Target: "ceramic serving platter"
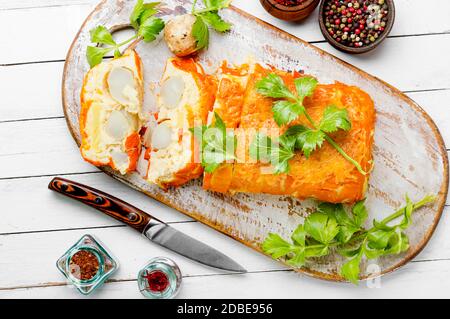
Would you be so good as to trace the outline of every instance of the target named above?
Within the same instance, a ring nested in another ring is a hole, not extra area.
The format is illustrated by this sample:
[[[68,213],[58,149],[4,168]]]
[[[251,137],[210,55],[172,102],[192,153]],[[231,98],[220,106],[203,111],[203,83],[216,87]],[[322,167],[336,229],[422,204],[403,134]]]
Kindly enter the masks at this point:
[[[442,214],[448,190],[448,159],[442,137],[432,120],[418,105],[392,86],[285,32],[265,23],[250,15],[235,8],[223,11],[223,17],[232,22],[234,26],[232,31],[223,36],[211,31],[210,48],[198,58],[207,71],[212,73],[223,59],[238,64],[245,62],[248,58],[286,70],[301,70],[316,77],[323,83],[341,82],[358,86],[370,94],[375,103],[377,114],[375,141],[373,152],[375,165],[370,179],[366,202],[370,212],[369,220],[383,218],[401,206],[406,193],[415,201],[427,194],[434,194],[438,196],[434,204],[423,208],[415,213],[413,225],[407,230],[410,240],[410,249],[406,253],[373,261],[378,267],[362,267],[362,278],[368,278],[390,272],[407,263],[422,250],[430,238]],[[165,191],[147,183],[137,172],[124,176],[104,168],[105,173],[165,204],[229,236],[258,251],[261,243],[269,232],[275,232],[287,238],[296,227],[318,204],[313,200],[300,201],[290,197],[266,195],[242,194],[230,196],[208,192],[202,189],[199,180],[182,187]],[[62,91],[64,110],[69,128],[76,142],[80,144],[79,118],[80,104],[79,99],[83,76],[89,68],[85,55],[86,48],[89,43],[89,30],[99,24],[115,29],[127,24],[135,1],[113,0],[104,0],[93,11],[82,26],[68,53],[65,66]],[[160,79],[166,59],[172,56],[161,38],[152,43],[136,42],[132,44],[143,60],[145,84],[145,108],[155,108],[150,88]],[[331,255],[311,261],[306,267],[296,270],[318,278],[337,281],[343,280],[337,272],[344,260],[337,255]],[[191,6],[191,0],[163,0],[162,19],[187,12]]]

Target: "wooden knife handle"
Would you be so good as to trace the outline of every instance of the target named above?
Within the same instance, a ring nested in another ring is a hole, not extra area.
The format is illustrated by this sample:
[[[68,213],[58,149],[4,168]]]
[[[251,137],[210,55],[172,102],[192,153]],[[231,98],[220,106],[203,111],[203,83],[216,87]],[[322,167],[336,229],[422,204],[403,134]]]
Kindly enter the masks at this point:
[[[48,186],[49,189],[57,192],[79,201],[87,205],[97,209],[106,214],[132,227],[141,233],[145,231],[147,226],[152,219],[159,222],[161,222],[141,210],[115,197],[85,185],[61,178],[56,177],[50,182]]]

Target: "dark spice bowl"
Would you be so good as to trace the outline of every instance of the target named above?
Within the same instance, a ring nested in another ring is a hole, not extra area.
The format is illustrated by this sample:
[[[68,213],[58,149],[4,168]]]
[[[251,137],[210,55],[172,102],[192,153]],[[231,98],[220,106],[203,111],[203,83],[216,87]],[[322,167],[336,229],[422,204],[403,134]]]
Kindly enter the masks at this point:
[[[374,41],[372,41],[368,44],[363,43],[363,45],[358,47],[350,46],[342,43],[342,39],[340,43],[330,34],[327,26],[326,25],[326,7],[329,1],[330,0],[322,0],[319,10],[319,22],[321,31],[325,38],[332,46],[341,51],[353,54],[359,54],[363,53],[368,52],[376,48],[387,37],[391,30],[393,26],[395,18],[395,8],[393,0],[384,0],[384,4],[386,4],[388,9],[387,18],[385,22],[384,30],[382,31]],[[379,4],[378,1],[372,0],[374,1],[367,0],[367,2],[373,2]],[[365,25],[366,29],[363,31],[369,30],[367,24]]]
[[[274,0],[260,0],[260,2],[267,12],[273,16],[280,19],[287,21],[299,21],[304,19],[312,13],[319,4],[320,0],[304,0],[301,4],[294,6],[288,6],[281,4]]]

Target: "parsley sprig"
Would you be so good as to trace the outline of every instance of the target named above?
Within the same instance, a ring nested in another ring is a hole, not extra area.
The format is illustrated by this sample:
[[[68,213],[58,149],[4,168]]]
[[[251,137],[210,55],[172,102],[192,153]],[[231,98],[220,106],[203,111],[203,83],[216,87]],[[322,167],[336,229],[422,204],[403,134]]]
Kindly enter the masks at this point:
[[[295,139],[295,149],[300,149],[307,158],[317,149],[321,148],[325,140],[331,144],[344,158],[355,166],[361,174],[366,175],[367,173],[362,168],[359,163],[348,155],[333,139],[329,134],[341,130],[347,131],[351,129],[351,123],[349,119],[347,110],[339,108],[333,105],[327,107],[319,124],[311,118],[303,104],[305,98],[312,95],[317,86],[318,82],[315,78],[307,76],[295,79],[295,92],[291,91],[286,85],[281,77],[276,74],[271,73],[256,84],[256,88],[259,93],[265,96],[277,99],[272,108],[274,119],[279,126],[287,125],[303,115],[306,117],[311,127],[303,125],[297,125],[290,127],[284,135],[284,139]]]
[[[288,161],[295,156],[295,139],[290,136],[283,135],[276,139],[272,139],[263,133],[258,132],[250,145],[249,150],[250,157],[256,160],[263,162],[270,163],[272,166],[275,174],[285,173],[289,171],[289,166]]]
[[[140,37],[146,42],[150,42],[156,39],[156,36],[161,32],[165,25],[163,20],[154,16],[158,12],[157,8],[159,2],[144,3],[143,0],[138,0],[130,16],[130,23],[136,31],[136,34],[130,38],[122,42],[118,43],[114,40],[109,30],[105,26],[100,25],[90,30],[90,38],[92,43],[100,44],[103,46],[88,46],[86,52],[88,63],[92,67],[102,62],[104,56],[114,50],[114,57],[120,57],[121,53],[120,48],[123,46]]]
[[[412,224],[412,212],[436,200],[434,196],[426,196],[415,204],[406,195],[406,205],[380,222],[374,220],[371,229],[365,229],[364,224],[368,217],[368,213],[363,200],[352,207],[350,216],[341,204],[334,204],[324,203],[320,204],[317,211],[306,218],[304,224],[300,224],[291,235],[291,242],[287,241],[277,234],[270,233],[262,244],[262,250],[276,259],[282,258],[293,267],[301,267],[305,265],[309,258],[325,256],[335,251],[349,260],[341,267],[340,274],[351,283],[358,284],[362,258],[373,259],[384,256],[403,253],[409,249],[409,240],[404,231]],[[390,224],[401,217],[401,219],[397,224]]]
[[[198,10],[196,8],[197,0],[194,0],[192,10],[192,14],[197,18],[193,26],[192,33],[197,42],[197,50],[208,47],[209,43],[209,27],[211,27],[218,32],[222,33],[230,30],[232,25],[228,22],[222,19],[218,12],[222,9],[227,8],[231,4],[232,0],[205,0],[203,1],[205,8]]]
[[[204,125],[192,128],[189,129],[194,135],[196,139],[201,145],[201,163],[207,173],[212,173],[224,162],[235,160],[235,151],[237,142],[237,138],[232,130],[227,130],[226,126],[224,122],[217,113],[213,113],[215,118],[214,123],[208,126]]]

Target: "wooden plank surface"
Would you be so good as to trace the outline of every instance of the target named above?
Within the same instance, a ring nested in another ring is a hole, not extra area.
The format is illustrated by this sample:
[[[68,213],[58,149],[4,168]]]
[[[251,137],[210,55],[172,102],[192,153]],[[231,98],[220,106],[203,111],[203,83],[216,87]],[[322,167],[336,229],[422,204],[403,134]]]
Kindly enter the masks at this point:
[[[403,91],[426,91],[440,89],[450,89],[450,79],[445,71],[450,69],[450,61],[447,57],[448,53],[447,47],[450,42],[450,34],[425,37],[392,38],[387,40],[383,49],[375,52],[376,56],[367,58],[354,56],[350,57],[334,51],[333,53],[379,77],[384,79]],[[60,85],[63,62],[5,66],[0,66],[0,80],[4,85],[3,97],[0,103],[0,121],[62,116]],[[426,98],[418,101],[423,107],[427,107],[430,102],[437,102],[448,106],[448,92],[431,92],[428,96],[434,97],[430,99]],[[426,47],[433,46],[437,49],[426,52],[418,50],[407,52],[410,48],[416,46]],[[317,44],[321,48],[326,49],[326,44]],[[423,65],[418,65],[416,61],[424,61]],[[379,61],[383,61],[383,67],[379,66]],[[398,47],[406,49],[400,51]],[[442,97],[441,102],[436,99]],[[43,74],[46,80],[42,81]],[[9,81],[13,78],[18,80]],[[24,91],[26,87],[26,95]]]
[[[101,298],[122,297],[140,297],[134,280],[138,269],[149,258],[156,255],[172,256],[181,266],[186,279],[179,298],[230,297],[258,298],[291,297],[304,298],[341,296],[345,298],[360,297],[445,297],[450,285],[449,275],[450,249],[448,206],[434,236],[424,251],[410,264],[403,269],[381,279],[381,288],[368,290],[366,284],[357,287],[314,280],[285,270],[283,266],[164,206],[98,172],[96,168],[82,162],[65,125],[60,104],[60,81],[63,63],[68,47],[83,20],[96,4],[96,0],[10,0],[0,2],[0,26],[7,37],[1,41],[9,50],[0,50],[0,81],[2,85],[2,97],[0,104],[0,193],[6,203],[0,226],[0,297],[81,297],[76,291],[64,286],[64,280],[54,266],[55,259],[83,233],[93,233],[103,240],[120,259],[122,267],[110,283],[93,296]],[[450,49],[450,0],[431,0],[430,5],[441,10],[423,10],[419,0],[396,0],[397,14],[396,24],[389,39],[377,51],[361,56],[345,55],[336,51],[324,42],[317,25],[317,12],[302,24],[283,23],[269,16],[260,6],[258,1],[234,0],[235,5],[306,40],[315,42],[320,47],[398,87],[421,105],[435,120],[447,144],[450,145],[450,62],[447,56]],[[45,187],[53,174],[70,174],[69,178],[100,188],[126,200],[202,240],[219,248],[242,263],[252,273],[245,275],[224,274],[214,270],[205,268],[154,245],[107,217],[48,191]],[[27,263],[23,256],[28,254],[35,262]],[[31,30],[40,37],[24,37]],[[127,249],[132,242],[136,250]],[[410,20],[420,15],[421,19]],[[31,272],[37,276],[27,276]]]
[[[7,6],[0,10],[0,29],[8,34],[3,45],[9,49],[0,51],[0,64],[20,63],[24,62],[58,60],[64,59],[69,46],[84,19],[98,1],[94,0],[87,1],[83,0],[64,0],[60,1],[52,0],[39,1],[28,0],[24,1],[7,1]],[[450,2],[446,0],[432,0],[434,8],[439,8],[439,10],[423,10],[418,0],[396,0],[397,13],[396,22],[390,36],[400,36],[449,33],[450,29],[450,21],[447,16],[450,11]],[[317,23],[317,11],[305,21],[300,24],[281,22],[267,14],[255,0],[235,0],[234,5],[307,41],[319,42],[324,40]],[[30,31],[31,27],[34,33],[46,35],[42,37],[27,37],[27,41],[23,41],[23,35]],[[410,20],[416,16],[420,11],[420,19]],[[324,47],[327,49],[332,48],[328,44]],[[15,21],[23,21],[19,24]],[[28,49],[33,46],[33,50]],[[430,50],[422,50],[426,52]]]
[[[450,285],[450,260],[428,262],[413,262],[409,264],[401,271],[385,276],[379,281],[370,282],[357,287],[347,284],[339,284],[314,280],[299,274],[288,271],[267,271],[238,275],[194,276],[185,278],[178,298],[184,299],[193,298],[246,298],[250,299],[263,298],[267,299],[290,298],[340,298],[344,299],[367,298],[446,298]],[[0,298],[42,298],[42,296],[57,296],[57,298],[88,298],[81,295],[71,287],[42,285],[41,286],[9,290],[0,290]],[[143,298],[137,290],[135,280],[108,283],[89,298]]]

